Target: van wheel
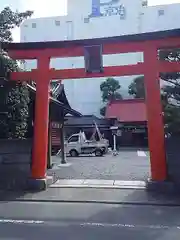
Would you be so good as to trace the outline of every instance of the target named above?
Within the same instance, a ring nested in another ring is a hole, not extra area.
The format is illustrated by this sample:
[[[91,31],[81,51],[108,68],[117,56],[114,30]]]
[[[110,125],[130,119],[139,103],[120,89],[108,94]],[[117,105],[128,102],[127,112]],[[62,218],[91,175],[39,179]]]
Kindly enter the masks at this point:
[[[105,147],[102,148],[103,154],[106,154],[106,150],[107,151]]]
[[[77,151],[75,150],[71,150],[70,152],[70,156],[73,157],[77,157],[79,155]]]
[[[100,149],[96,149],[95,152],[95,156],[97,156],[98,157],[103,155],[103,151]]]

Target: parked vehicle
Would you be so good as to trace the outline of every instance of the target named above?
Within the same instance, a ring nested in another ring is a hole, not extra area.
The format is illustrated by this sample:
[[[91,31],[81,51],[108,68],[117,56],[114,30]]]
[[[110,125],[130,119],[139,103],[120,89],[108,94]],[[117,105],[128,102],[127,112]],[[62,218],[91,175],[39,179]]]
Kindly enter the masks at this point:
[[[65,153],[68,154],[73,157],[76,157],[82,154],[93,154],[93,153],[97,156],[101,156],[105,154],[108,150],[109,143],[108,142],[106,139],[100,139],[99,141],[93,140],[87,140],[84,132],[79,132],[81,133],[71,135],[69,139],[65,142]]]
[[[71,155],[69,156],[75,157],[79,156],[81,154],[94,154],[97,156],[101,156],[107,153],[108,152],[109,142],[109,141],[102,136],[96,123],[94,121],[95,128],[90,140],[87,140],[85,133],[82,131],[78,132],[80,133],[73,134],[65,141],[64,146],[64,150],[66,155]],[[57,151],[56,155],[60,155],[61,153],[61,149]],[[54,140],[54,144],[55,146],[55,142]]]

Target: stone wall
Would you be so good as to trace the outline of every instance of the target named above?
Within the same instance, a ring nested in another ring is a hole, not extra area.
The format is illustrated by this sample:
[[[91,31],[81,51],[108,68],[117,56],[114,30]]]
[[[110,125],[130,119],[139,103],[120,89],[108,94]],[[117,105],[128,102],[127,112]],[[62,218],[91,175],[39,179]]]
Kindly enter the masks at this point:
[[[27,140],[0,140],[0,189],[7,190],[14,190],[26,188],[27,180],[30,177],[31,163],[32,141],[31,138]]]
[[[180,136],[178,135],[173,135],[165,139],[166,143],[166,150],[167,158],[168,176],[169,180],[173,182],[178,184],[180,187]]]

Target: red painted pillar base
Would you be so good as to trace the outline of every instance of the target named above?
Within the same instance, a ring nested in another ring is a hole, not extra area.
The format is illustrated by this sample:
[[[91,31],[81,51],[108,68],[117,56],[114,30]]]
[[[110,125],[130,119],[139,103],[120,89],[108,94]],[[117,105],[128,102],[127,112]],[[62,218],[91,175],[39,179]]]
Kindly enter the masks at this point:
[[[32,179],[45,179],[46,175],[47,163],[48,141],[48,134],[49,112],[49,81],[48,77],[49,63],[49,59],[40,59],[39,62],[38,66],[38,70],[39,74],[38,75],[39,79],[37,79],[36,84],[36,92],[35,113],[34,133],[33,142],[33,153],[31,175]]]
[[[144,69],[145,77],[146,99],[147,110],[148,122],[148,130],[149,148],[150,152],[151,174],[151,179],[154,181],[162,181],[167,180],[167,171],[165,151],[164,128],[162,113],[162,108],[160,91],[159,74],[158,68],[157,49],[152,46],[148,46],[144,54],[144,65],[145,65]]]

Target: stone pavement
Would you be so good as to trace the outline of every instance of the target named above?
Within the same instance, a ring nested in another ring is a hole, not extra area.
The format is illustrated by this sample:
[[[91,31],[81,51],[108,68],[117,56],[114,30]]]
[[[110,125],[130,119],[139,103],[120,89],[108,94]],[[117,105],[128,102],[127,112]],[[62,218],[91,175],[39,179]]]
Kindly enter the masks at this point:
[[[68,157],[67,160],[68,164],[60,165],[60,158],[55,156],[52,159],[55,167],[47,173],[51,174],[55,173],[55,174],[58,179],[92,179],[115,180],[139,180],[143,181],[147,180],[150,176],[150,165],[148,153],[143,151],[133,149],[129,150],[130,149],[125,149],[120,151],[118,156],[112,156],[112,154],[108,154],[102,157],[86,156],[82,156],[75,158]]]

